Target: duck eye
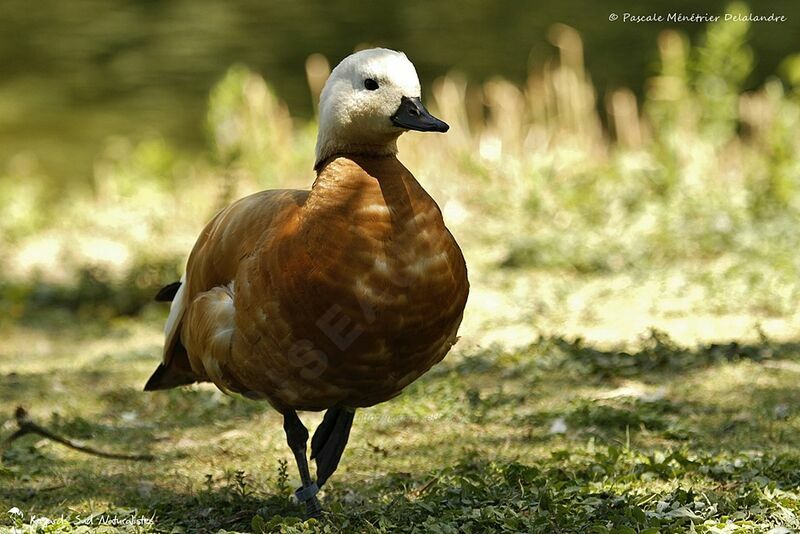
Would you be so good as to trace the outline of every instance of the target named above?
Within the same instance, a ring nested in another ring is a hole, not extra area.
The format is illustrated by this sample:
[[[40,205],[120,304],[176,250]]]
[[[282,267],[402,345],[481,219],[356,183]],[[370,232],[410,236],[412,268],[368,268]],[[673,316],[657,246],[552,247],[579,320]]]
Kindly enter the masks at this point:
[[[379,84],[373,79],[369,78],[364,80],[364,87],[368,90],[373,91],[378,89],[379,88]]]

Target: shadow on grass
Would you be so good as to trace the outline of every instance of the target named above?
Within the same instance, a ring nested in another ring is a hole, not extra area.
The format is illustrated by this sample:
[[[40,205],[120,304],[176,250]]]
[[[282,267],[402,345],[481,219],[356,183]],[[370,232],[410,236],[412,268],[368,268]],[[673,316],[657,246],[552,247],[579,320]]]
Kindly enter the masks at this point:
[[[0,280],[0,312],[24,321],[27,326],[49,330],[60,324],[69,324],[69,320],[63,321],[52,321],[60,315],[66,317],[79,315],[96,320],[108,320],[121,316],[132,316],[140,314],[145,308],[152,304],[156,293],[166,283],[179,279],[180,266],[185,261],[181,256],[163,258],[140,257],[122,273],[116,273],[109,269],[99,266],[82,266],[75,269],[74,279],[64,283],[54,283],[39,275],[24,281]]]
[[[768,524],[785,520],[786,498],[778,489],[794,487],[798,482],[800,458],[788,455],[767,458],[754,455],[698,455],[679,450],[667,454],[638,452],[613,446],[592,451],[556,450],[549,460],[534,463],[494,462],[467,456],[454,465],[418,476],[398,472],[364,481],[338,483],[327,491],[323,501],[329,513],[325,521],[336,531],[447,531],[568,532],[586,529],[599,532],[618,531],[620,527],[661,529],[665,532],[685,532],[691,525],[708,520],[726,522],[745,509],[748,522],[755,518]],[[68,474],[72,482],[87,486],[82,498],[125,504],[125,508],[108,508],[106,515],[154,517],[155,527],[164,532],[177,527],[193,532],[215,532],[219,529],[250,531],[254,516],[263,518],[262,524],[291,525],[303,510],[288,499],[289,494],[249,487],[242,477],[209,484],[209,488],[191,493],[162,488],[157,481],[144,483],[131,474],[114,474],[98,482],[81,469]],[[57,505],[67,513],[72,505],[81,504],[56,489],[34,495],[19,489],[0,489],[0,495],[30,512]],[[647,486],[654,480],[692,483],[653,489]],[[702,490],[692,490],[702,479],[707,486]]]
[[[172,527],[179,526],[187,532],[216,532],[220,529],[250,531],[251,520],[256,514],[264,516],[302,517],[302,508],[289,499],[288,493],[281,494],[251,487],[244,472],[236,472],[222,480],[213,480],[208,475],[206,487],[197,491],[182,491],[162,485],[159,480],[144,479],[134,472],[114,473],[99,477],[93,474],[93,465],[74,464],[60,473],[70,483],[45,487],[25,484],[14,487],[0,488],[0,498],[29,513],[53,516],[55,512],[69,517],[74,523],[90,515],[76,512],[85,506],[87,501],[99,503],[112,503],[106,506],[98,504],[99,509],[92,512],[122,519],[127,517],[153,518],[155,527],[169,532]],[[76,493],[73,486],[81,487],[81,491]]]
[[[800,343],[794,342],[776,343],[762,335],[758,343],[742,343],[735,341],[728,343],[710,343],[691,348],[678,345],[666,334],[657,330],[652,330],[642,337],[637,350],[615,349],[600,349],[589,345],[581,338],[571,340],[561,337],[542,338],[523,351],[515,359],[527,366],[526,370],[552,371],[558,369],[598,380],[634,377],[642,379],[660,379],[665,374],[673,376],[724,363],[744,361],[762,362],[771,360],[796,359],[800,356]],[[454,368],[461,374],[496,367],[496,359],[488,358],[486,352],[475,356],[466,358]]]
[[[332,523],[342,530],[376,529],[400,530],[417,522],[430,530],[503,528],[545,532],[587,525],[627,525],[637,528],[687,528],[689,523],[726,517],[742,509],[758,509],[777,525],[782,493],[800,484],[800,460],[790,447],[799,444],[800,403],[790,382],[754,381],[745,389],[736,383],[716,385],[721,397],[588,398],[572,395],[573,390],[605,389],[630,379],[655,386],[682,384],[690,380],[712,380],[725,369],[741,364],[746,377],[797,366],[800,344],[774,342],[710,344],[691,349],[678,346],[661,333],[651,332],[636,351],[600,349],[577,340],[550,337],[516,353],[489,350],[439,365],[397,400],[381,409],[384,419],[359,419],[367,436],[392,442],[399,432],[414,433],[416,442],[404,443],[362,469],[390,471],[381,477],[335,479],[326,492]],[[19,442],[7,453],[6,463],[12,468],[0,490],[2,500],[45,511],[84,507],[87,502],[106,502],[157,517],[158,529],[180,526],[191,531],[249,530],[252,517],[300,516],[302,510],[290,502],[287,490],[269,487],[261,475],[254,484],[234,474],[211,480],[203,490],[181,489],[181,475],[187,488],[197,487],[197,473],[178,475],[173,462],[181,454],[179,445],[146,469],[130,464],[104,464],[88,459],[73,463],[52,461],[28,443]],[[115,366],[101,366],[94,376],[75,369],[58,378],[63,384],[78,391],[98,381],[105,384],[90,395],[101,407],[97,421],[54,415],[49,422],[55,429],[75,439],[92,439],[99,448],[108,442],[146,448],[164,433],[184,434],[196,428],[225,422],[230,428],[269,409],[265,404],[227,397],[206,387],[178,390],[150,395],[124,385],[130,381]],[[47,394],[48,375],[16,375],[13,395],[3,391],[4,401]],[[516,462],[497,454],[499,450],[538,446],[551,447],[553,456]],[[412,473],[399,472],[392,462],[406,454],[425,458],[434,469],[414,468]],[[436,403],[441,418],[424,424],[418,405]],[[562,417],[570,431],[566,434],[548,432],[552,420]],[[209,472],[238,463],[209,457]],[[69,487],[42,487],[42,480],[68,480]],[[683,488],[694,484],[705,487],[702,497]],[[135,423],[125,424],[122,411],[135,413]],[[244,445],[238,454],[265,454]],[[680,485],[679,489],[663,490],[664,482]],[[657,490],[647,485],[654,480],[663,482]]]
[[[704,418],[723,436],[733,429],[763,430],[771,420],[792,415],[800,409],[790,389],[774,390],[759,386],[738,393],[739,398],[747,398],[752,418],[743,417],[738,405],[729,408],[675,398],[591,400],[569,397],[569,390],[588,385],[612,387],[621,380],[633,379],[658,386],[668,385],[689,373],[698,373],[732,362],[751,362],[759,368],[768,362],[789,361],[800,357],[800,343],[775,343],[763,337],[759,343],[708,344],[693,348],[680,347],[664,334],[652,330],[636,351],[596,348],[579,339],[545,338],[516,353],[487,350],[439,365],[412,386],[394,405],[405,406],[411,412],[403,426],[411,430],[419,416],[413,409],[418,399],[433,399],[444,408],[442,414],[475,424],[498,422],[544,428],[560,416],[572,427],[588,429],[600,437],[617,438],[629,430],[657,432],[670,439],[683,440],[699,436],[685,422],[693,416]],[[182,388],[149,394],[127,385],[130,381],[126,367],[132,360],[147,356],[129,352],[123,359],[109,355],[99,359],[96,365],[59,372],[58,377],[45,373],[13,373],[4,377],[10,387],[0,389],[0,400],[24,405],[31,400],[49,396],[54,380],[66,394],[85,395],[100,414],[88,417],[52,412],[46,426],[73,439],[95,440],[98,447],[121,442],[144,449],[161,435],[180,432],[219,423],[234,428],[237,421],[253,418],[271,410],[266,403],[228,397],[210,387]],[[551,410],[535,406],[537,401],[558,396],[568,404]],[[547,433],[531,433],[530,439],[547,440]],[[751,435],[755,447],[759,437]]]
[[[710,343],[691,348],[681,347],[660,331],[651,331],[636,350],[599,348],[586,344],[582,339],[544,338],[525,349],[512,353],[489,349],[437,367],[410,388],[413,395],[440,399],[454,397],[453,389],[460,390],[458,415],[465,421],[478,424],[504,420],[510,428],[538,427],[540,431],[529,436],[531,440],[545,441],[550,438],[546,431],[553,421],[560,419],[570,428],[586,435],[621,442],[629,432],[647,433],[662,440],[702,442],[706,446],[764,448],[767,436],[783,435],[779,442],[800,444],[800,432],[795,432],[794,417],[800,418],[800,400],[791,377],[800,375],[800,342],[773,342],[765,337],[754,343]],[[744,375],[735,380],[722,374],[724,369],[740,368]],[[686,384],[696,384],[697,388],[682,391]],[[633,393],[624,391],[631,383],[635,385]],[[784,380],[786,384],[776,384],[774,380]]]

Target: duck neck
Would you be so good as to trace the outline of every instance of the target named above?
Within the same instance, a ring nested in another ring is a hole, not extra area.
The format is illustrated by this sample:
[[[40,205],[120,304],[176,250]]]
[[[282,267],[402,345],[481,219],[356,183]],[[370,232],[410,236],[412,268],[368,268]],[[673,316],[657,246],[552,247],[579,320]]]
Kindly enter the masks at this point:
[[[373,153],[355,153],[349,151],[345,152],[337,151],[322,159],[316,165],[317,175],[311,190],[311,196],[316,197],[315,193],[321,194],[326,191],[334,190],[344,194],[351,194],[360,197],[379,194],[388,205],[392,202],[393,196],[390,192],[398,188],[405,189],[404,184],[409,180],[415,180],[410,172],[397,158],[395,153],[390,151],[382,154]]]
[[[379,222],[387,224],[394,231],[398,233],[408,219],[412,219],[418,209],[426,209],[432,201],[422,189],[408,170],[394,155],[388,154],[383,156],[346,154],[348,155],[334,155],[321,161],[318,165],[317,176],[304,209],[307,214],[313,212],[317,220],[329,218],[369,226]]]
[[[406,168],[393,155],[381,156],[364,156],[348,154],[328,158],[322,161],[317,176],[302,210],[299,236],[306,250],[313,251],[315,268],[322,272],[350,269],[354,263],[365,262],[364,269],[371,269],[376,258],[383,258],[395,265],[413,265],[417,256],[430,257],[432,241],[419,238],[426,233],[444,229],[438,207]]]
[[[325,161],[336,155],[353,156],[395,156],[397,152],[397,139],[400,134],[385,135],[382,139],[372,135],[369,142],[365,142],[357,136],[349,137],[339,132],[334,132],[329,128],[321,127],[318,134],[316,145],[316,155],[314,169],[319,172],[322,168]]]

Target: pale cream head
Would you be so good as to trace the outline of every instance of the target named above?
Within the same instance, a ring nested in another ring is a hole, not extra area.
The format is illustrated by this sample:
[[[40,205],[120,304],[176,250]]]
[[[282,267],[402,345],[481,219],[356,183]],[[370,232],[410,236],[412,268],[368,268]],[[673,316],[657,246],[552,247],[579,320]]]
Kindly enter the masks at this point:
[[[316,164],[335,154],[364,154],[383,155],[396,153],[396,140],[406,129],[418,129],[411,126],[399,125],[395,118],[402,104],[411,101],[419,103],[418,108],[426,113],[420,102],[420,83],[414,67],[404,53],[382,48],[375,48],[357,52],[345,58],[334,68],[321,93],[319,127],[316,149]]]

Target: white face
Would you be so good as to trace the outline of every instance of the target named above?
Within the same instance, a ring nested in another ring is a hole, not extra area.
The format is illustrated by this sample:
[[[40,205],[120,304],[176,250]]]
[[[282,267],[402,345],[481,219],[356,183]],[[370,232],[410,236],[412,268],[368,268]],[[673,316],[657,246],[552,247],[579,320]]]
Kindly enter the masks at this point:
[[[402,97],[420,98],[420,83],[414,66],[403,53],[385,49],[377,48],[357,52],[347,57],[335,67],[325,85],[320,98],[320,128],[326,130],[327,135],[348,143],[367,144],[378,144],[393,140],[404,130],[394,125],[391,119],[400,106]]]

